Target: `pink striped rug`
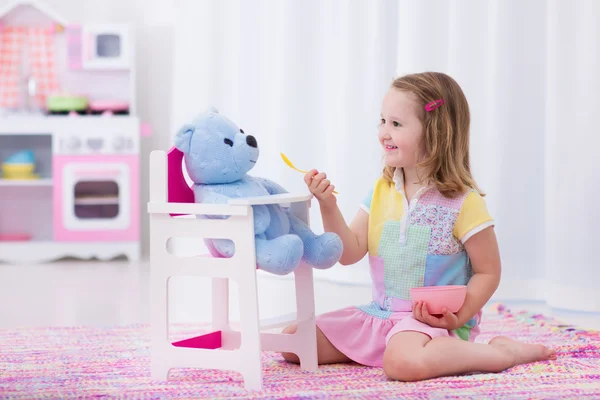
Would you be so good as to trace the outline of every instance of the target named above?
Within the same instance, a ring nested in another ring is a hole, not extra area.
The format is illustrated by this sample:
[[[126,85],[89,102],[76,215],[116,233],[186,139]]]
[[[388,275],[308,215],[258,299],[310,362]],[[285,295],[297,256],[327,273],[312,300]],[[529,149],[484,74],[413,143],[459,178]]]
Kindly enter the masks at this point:
[[[210,370],[177,369],[172,371],[169,382],[153,381],[150,377],[150,326],[142,325],[105,328],[75,327],[52,327],[32,329],[0,330],[0,397],[19,399],[49,398],[58,399],[97,397],[151,399],[205,398],[336,399],[364,398],[373,399],[408,398],[412,399],[467,398],[600,398],[600,332],[582,330],[539,315],[524,313],[514,314],[502,306],[494,306],[488,309],[483,323],[481,339],[485,340],[500,334],[528,342],[544,343],[558,349],[558,360],[516,367],[499,374],[481,374],[437,379],[415,383],[390,382],[380,369],[351,365],[334,365],[320,367],[317,373],[305,372],[283,361],[278,354],[264,353],[264,391],[247,394],[238,373]]]

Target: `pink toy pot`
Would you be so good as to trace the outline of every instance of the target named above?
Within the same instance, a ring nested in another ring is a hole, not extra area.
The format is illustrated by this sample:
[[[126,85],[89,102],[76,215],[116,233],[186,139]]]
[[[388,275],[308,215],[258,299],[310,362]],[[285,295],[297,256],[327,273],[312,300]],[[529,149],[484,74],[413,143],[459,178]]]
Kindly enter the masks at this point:
[[[410,290],[411,300],[415,303],[421,301],[427,305],[427,309],[430,314],[442,314],[443,309],[447,308],[450,312],[455,313],[461,308],[466,298],[467,288],[465,285],[449,285],[447,286],[433,286],[414,288]]]

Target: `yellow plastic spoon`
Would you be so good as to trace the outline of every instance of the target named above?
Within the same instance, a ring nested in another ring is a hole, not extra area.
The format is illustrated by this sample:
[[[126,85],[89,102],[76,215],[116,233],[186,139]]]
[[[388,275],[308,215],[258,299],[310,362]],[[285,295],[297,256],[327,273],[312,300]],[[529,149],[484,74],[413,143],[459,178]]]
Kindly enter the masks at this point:
[[[284,162],[291,168],[299,172],[306,174],[308,171],[303,170],[299,169],[293,165],[293,164],[285,154],[281,153],[280,154]],[[334,194],[338,194],[338,192],[334,190],[333,192]]]

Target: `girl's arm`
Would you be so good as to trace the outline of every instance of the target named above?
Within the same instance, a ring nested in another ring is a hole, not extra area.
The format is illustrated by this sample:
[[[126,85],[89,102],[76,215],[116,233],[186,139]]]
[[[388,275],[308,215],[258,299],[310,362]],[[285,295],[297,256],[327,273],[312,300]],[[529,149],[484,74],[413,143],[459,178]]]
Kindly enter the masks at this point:
[[[472,267],[474,273],[467,285],[467,294],[465,302],[457,314],[459,327],[468,322],[476,313],[480,311],[492,296],[499,285],[501,274],[501,264],[497,240],[493,227],[489,227],[478,233],[465,242],[465,248],[471,261]]]
[[[369,214],[360,209],[348,227],[336,202],[326,203],[320,202],[320,206],[325,232],[335,232],[341,238],[343,245],[343,252],[339,262],[343,265],[351,265],[361,260],[367,252],[367,238]]]
[[[417,302],[413,307],[413,314],[416,319],[431,326],[453,330],[464,326],[475,314],[479,312],[491,297],[497,288],[500,280],[501,266],[497,241],[493,227],[489,227],[478,233],[465,242],[465,248],[470,259],[474,273],[467,285],[467,293],[465,301],[458,313],[453,314],[446,309],[442,317],[430,315],[427,310],[426,305],[422,302]]]
[[[337,204],[337,199],[333,194],[334,186],[326,179],[326,175],[315,170],[312,170],[305,175],[305,182],[313,195],[318,199],[319,203],[325,231],[336,233],[342,241],[343,245],[343,253],[339,262],[343,265],[351,265],[361,260],[367,252],[368,247],[367,238],[369,214],[360,209],[350,225],[347,225]]]

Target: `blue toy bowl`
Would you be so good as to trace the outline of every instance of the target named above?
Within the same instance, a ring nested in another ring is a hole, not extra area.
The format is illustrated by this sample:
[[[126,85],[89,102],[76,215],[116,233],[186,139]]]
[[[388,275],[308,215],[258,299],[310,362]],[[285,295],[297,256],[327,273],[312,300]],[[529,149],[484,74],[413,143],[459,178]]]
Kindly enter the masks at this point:
[[[4,164],[35,164],[35,159],[33,151],[29,150],[21,150],[7,158],[4,162]]]

